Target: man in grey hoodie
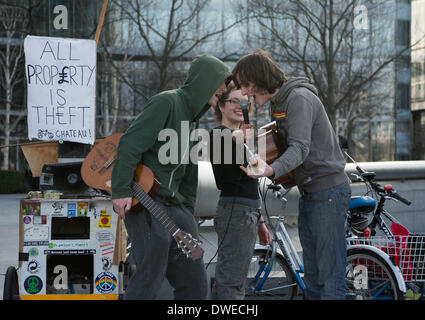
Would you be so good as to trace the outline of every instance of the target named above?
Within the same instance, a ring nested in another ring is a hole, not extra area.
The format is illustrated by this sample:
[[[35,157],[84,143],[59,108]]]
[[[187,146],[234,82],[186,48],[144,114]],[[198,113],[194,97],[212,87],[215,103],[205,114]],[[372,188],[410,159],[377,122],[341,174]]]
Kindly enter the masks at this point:
[[[264,172],[256,173],[249,168],[240,168],[253,178],[268,177],[273,180],[291,171],[301,195],[299,202],[299,234],[302,247],[305,270],[306,299],[345,299],[345,266],[346,262],[345,219],[351,192],[345,172],[345,160],[342,154],[334,131],[330,123],[323,105],[317,95],[317,89],[305,78],[293,78],[288,80],[272,58],[264,50],[257,50],[240,58],[232,72],[234,80],[244,95],[255,97],[255,102],[261,107],[269,100],[271,111],[271,118],[283,132],[287,148],[283,154],[269,166],[264,161],[260,160]]]

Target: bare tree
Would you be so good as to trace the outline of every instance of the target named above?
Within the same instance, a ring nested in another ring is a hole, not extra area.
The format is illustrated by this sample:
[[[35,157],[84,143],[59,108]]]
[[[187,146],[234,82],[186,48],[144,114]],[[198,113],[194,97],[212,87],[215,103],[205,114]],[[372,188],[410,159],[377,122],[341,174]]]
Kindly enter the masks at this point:
[[[29,22],[28,9],[19,2],[14,5],[0,5],[0,31],[2,43],[0,45],[0,87],[3,92],[0,104],[1,117],[0,120],[0,129],[4,135],[4,143],[5,147],[2,150],[3,157],[2,170],[8,170],[9,162],[9,145],[11,135],[20,121],[25,117],[24,106],[18,106],[14,104],[14,91],[16,87],[24,81],[24,69],[22,68],[24,55],[23,44],[23,39],[26,34]]]
[[[140,107],[153,95],[160,91],[180,86],[184,81],[188,64],[197,55],[204,52],[213,52],[224,59],[236,54],[238,50],[233,46],[226,48],[223,42],[227,33],[244,18],[239,19],[233,16],[229,19],[223,19],[222,6],[216,6],[209,0],[174,0],[170,1],[112,0],[108,9],[104,25],[104,31],[99,44],[102,48],[98,80],[104,89],[98,97],[103,120],[99,122],[98,131],[105,134],[112,132],[123,130],[126,126],[140,111]],[[211,13],[211,8],[216,11]]]
[[[134,64],[128,63],[131,61],[142,60],[151,62],[154,67],[152,71],[155,76],[151,80],[152,87],[139,87],[133,88],[141,95],[148,98],[150,89],[156,92],[175,87],[180,84],[185,72],[181,66],[179,68],[179,62],[191,61],[194,55],[209,41],[220,41],[218,37],[241,21],[235,20],[220,24],[206,21],[207,13],[205,11],[210,0],[172,0],[168,2],[129,0],[120,1],[112,0],[114,7],[122,13],[114,17],[120,18],[124,23],[123,37],[120,47],[125,49],[121,54],[121,64],[116,63],[115,59],[110,60],[118,77],[128,85],[132,85],[129,80],[129,73],[134,72]],[[105,47],[112,57],[114,53],[113,49]]]
[[[359,0],[307,0],[300,1],[290,0],[283,2],[256,0],[250,0],[250,7],[255,9],[254,14],[261,28],[261,37],[273,56],[289,65],[291,70],[302,73],[312,79],[318,87],[320,97],[324,100],[331,123],[335,126],[338,107],[353,97],[354,89],[360,89],[367,83],[383,68],[384,64],[380,65],[378,69],[363,74],[361,68],[353,69],[353,58],[357,53],[353,44],[355,30],[353,24],[354,10]]]
[[[397,5],[395,1],[371,0],[362,1],[356,0],[290,0],[282,1],[250,0],[242,3],[256,23],[251,30],[256,29],[255,36],[260,47],[270,52],[273,57],[285,66],[284,71],[294,74],[307,76],[315,83],[332,124],[336,130],[337,119],[345,118],[346,122],[342,129],[346,135],[359,117],[370,118],[383,110],[381,105],[387,104],[391,96],[388,91],[395,92],[394,81],[388,82],[388,74],[393,74],[397,62],[405,58],[409,51],[409,46],[397,47],[394,37]],[[366,9],[365,19],[360,26],[356,24],[360,15],[359,8]],[[388,110],[388,114],[394,114],[394,109]]]

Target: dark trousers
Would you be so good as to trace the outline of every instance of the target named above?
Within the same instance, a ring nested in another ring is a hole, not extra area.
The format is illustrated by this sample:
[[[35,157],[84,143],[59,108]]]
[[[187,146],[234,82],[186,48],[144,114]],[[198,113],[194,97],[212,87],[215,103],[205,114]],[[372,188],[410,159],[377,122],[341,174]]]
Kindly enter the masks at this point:
[[[129,300],[142,299],[156,299],[165,277],[174,289],[174,299],[206,299],[208,290],[207,277],[203,259],[194,261],[184,255],[171,234],[154,217],[150,217],[145,210],[134,214],[126,213],[125,224],[131,243],[131,259],[136,265],[136,270],[131,276],[124,297]],[[191,234],[194,238],[199,239],[198,229],[193,215],[183,206],[168,207],[161,205],[170,218],[174,220],[181,230]]]

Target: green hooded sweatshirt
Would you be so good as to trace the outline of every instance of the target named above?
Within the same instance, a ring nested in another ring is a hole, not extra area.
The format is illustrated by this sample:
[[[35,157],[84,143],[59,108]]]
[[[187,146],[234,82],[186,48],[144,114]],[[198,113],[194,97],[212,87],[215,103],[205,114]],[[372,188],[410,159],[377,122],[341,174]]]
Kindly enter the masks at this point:
[[[184,204],[193,214],[196,199],[198,176],[198,167],[189,160],[190,151],[195,142],[189,143],[188,132],[198,128],[198,120],[210,107],[207,103],[218,88],[231,74],[227,66],[217,58],[206,54],[197,57],[191,64],[185,84],[177,89],[165,91],[155,95],[148,102],[145,107],[121,138],[118,148],[118,155],[112,173],[112,199],[123,198],[132,196],[131,184],[136,166],[140,161],[152,170],[161,183],[156,200],[173,205]],[[158,139],[161,129],[174,129],[178,136],[178,163],[161,164],[158,154],[162,146],[166,149],[174,149],[170,144],[170,138]],[[186,132],[182,137],[181,132]]]

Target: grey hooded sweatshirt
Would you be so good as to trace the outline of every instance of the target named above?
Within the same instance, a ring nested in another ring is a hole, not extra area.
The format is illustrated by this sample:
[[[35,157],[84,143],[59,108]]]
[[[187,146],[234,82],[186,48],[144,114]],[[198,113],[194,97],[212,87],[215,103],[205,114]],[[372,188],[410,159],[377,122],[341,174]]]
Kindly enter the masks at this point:
[[[299,189],[306,192],[318,192],[346,182],[348,178],[344,172],[345,162],[334,131],[327,116],[325,109],[317,95],[317,89],[305,78],[290,78],[272,99],[270,103],[272,118],[282,130],[287,144],[287,148],[283,155],[273,162],[271,166],[274,170],[276,178],[291,171],[293,172],[296,183]]]

